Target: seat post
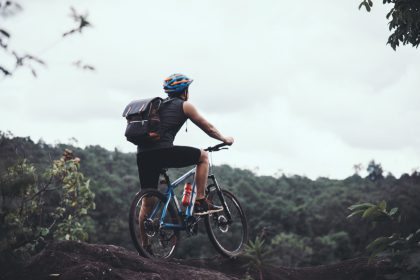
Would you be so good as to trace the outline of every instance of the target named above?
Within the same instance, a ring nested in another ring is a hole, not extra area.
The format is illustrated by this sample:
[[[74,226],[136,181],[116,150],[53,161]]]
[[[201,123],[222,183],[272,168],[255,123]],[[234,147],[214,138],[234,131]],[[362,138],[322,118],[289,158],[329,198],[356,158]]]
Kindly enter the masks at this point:
[[[160,173],[162,175],[163,175],[166,182],[166,184],[170,185],[168,184],[170,184],[169,176],[167,174],[167,170],[169,169],[163,168]]]

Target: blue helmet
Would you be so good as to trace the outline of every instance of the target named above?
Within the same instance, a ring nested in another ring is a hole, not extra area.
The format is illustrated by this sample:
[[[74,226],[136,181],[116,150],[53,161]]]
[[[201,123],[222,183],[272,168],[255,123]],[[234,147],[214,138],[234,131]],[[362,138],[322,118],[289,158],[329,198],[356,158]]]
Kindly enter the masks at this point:
[[[188,87],[193,81],[193,80],[182,74],[173,74],[164,80],[163,87],[165,92],[169,95],[179,93],[188,88]]]

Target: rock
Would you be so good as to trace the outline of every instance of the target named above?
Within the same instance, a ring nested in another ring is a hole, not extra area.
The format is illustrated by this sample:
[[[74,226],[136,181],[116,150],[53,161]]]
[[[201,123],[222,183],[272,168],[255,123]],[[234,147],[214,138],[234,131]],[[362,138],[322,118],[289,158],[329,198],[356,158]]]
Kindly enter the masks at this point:
[[[143,258],[134,252],[118,246],[90,244],[72,241],[62,241],[48,244],[41,252],[36,255],[21,269],[1,270],[0,280],[18,279],[33,280],[43,279],[72,280],[105,280],[109,279],[134,280],[142,279],[147,280],[176,280],[180,279],[191,280],[238,280],[244,277],[246,260],[242,258],[232,260],[221,257],[216,257],[209,259],[194,259],[184,260],[174,259],[169,261]],[[335,264],[304,268],[266,267],[263,272],[264,280],[347,280],[384,279],[380,277],[387,268],[386,262],[377,261],[369,264],[367,258],[358,258],[356,259],[348,260]],[[259,279],[258,273],[254,273],[254,279]]]
[[[72,280],[121,279],[128,280],[132,279],[159,280],[197,279],[204,280],[233,280],[238,278],[226,275],[218,271],[178,264],[162,260],[154,260],[141,257],[136,253],[123,248],[111,245],[100,245],[69,241],[50,243],[47,247],[34,257],[21,273],[22,279],[49,279]]]

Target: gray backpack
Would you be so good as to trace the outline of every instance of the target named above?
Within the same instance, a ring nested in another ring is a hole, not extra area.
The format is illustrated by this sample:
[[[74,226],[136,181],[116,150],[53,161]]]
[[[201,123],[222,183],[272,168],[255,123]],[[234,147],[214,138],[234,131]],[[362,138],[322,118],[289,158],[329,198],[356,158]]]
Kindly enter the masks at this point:
[[[125,135],[128,141],[136,145],[143,145],[158,141],[161,137],[161,128],[160,123],[159,110],[163,104],[173,100],[169,98],[165,99],[158,97],[132,101],[126,107],[123,113],[123,117],[127,118],[127,126],[125,131]]]

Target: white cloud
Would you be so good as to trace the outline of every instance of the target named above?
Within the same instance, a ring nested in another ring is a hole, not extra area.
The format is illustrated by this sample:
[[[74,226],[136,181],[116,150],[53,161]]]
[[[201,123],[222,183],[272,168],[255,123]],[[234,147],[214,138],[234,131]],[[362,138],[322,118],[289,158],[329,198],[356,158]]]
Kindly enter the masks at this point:
[[[305,1],[224,1],[220,0],[128,1],[118,5],[111,1],[22,1],[25,10],[22,14],[7,19],[3,25],[12,33],[12,46],[23,52],[30,52],[46,60],[49,68],[38,67],[40,78],[34,80],[27,69],[20,69],[12,79],[0,81],[0,130],[10,130],[18,135],[42,138],[49,142],[77,137],[81,145],[99,144],[111,149],[116,146],[126,151],[134,151],[135,147],[123,139],[124,122],[120,113],[130,100],[162,94],[162,78],[174,72],[185,73],[195,79],[191,87],[191,101],[224,133],[234,136],[237,141],[229,152],[215,155],[218,162],[224,162],[240,167],[258,168],[261,174],[272,174],[280,169],[287,173],[305,174],[312,177],[323,176],[344,177],[352,173],[352,165],[375,158],[396,175],[420,164],[419,101],[419,83],[418,50],[403,46],[395,53],[386,43],[388,33],[385,15],[387,8],[378,3],[370,14],[357,10],[357,2]],[[74,23],[68,16],[72,4],[79,11],[89,10],[94,27],[60,41],[61,34],[73,27]],[[204,147],[215,143],[190,122],[188,133],[180,132],[175,143]],[[71,63],[79,59],[98,68],[94,73],[77,70]]]

